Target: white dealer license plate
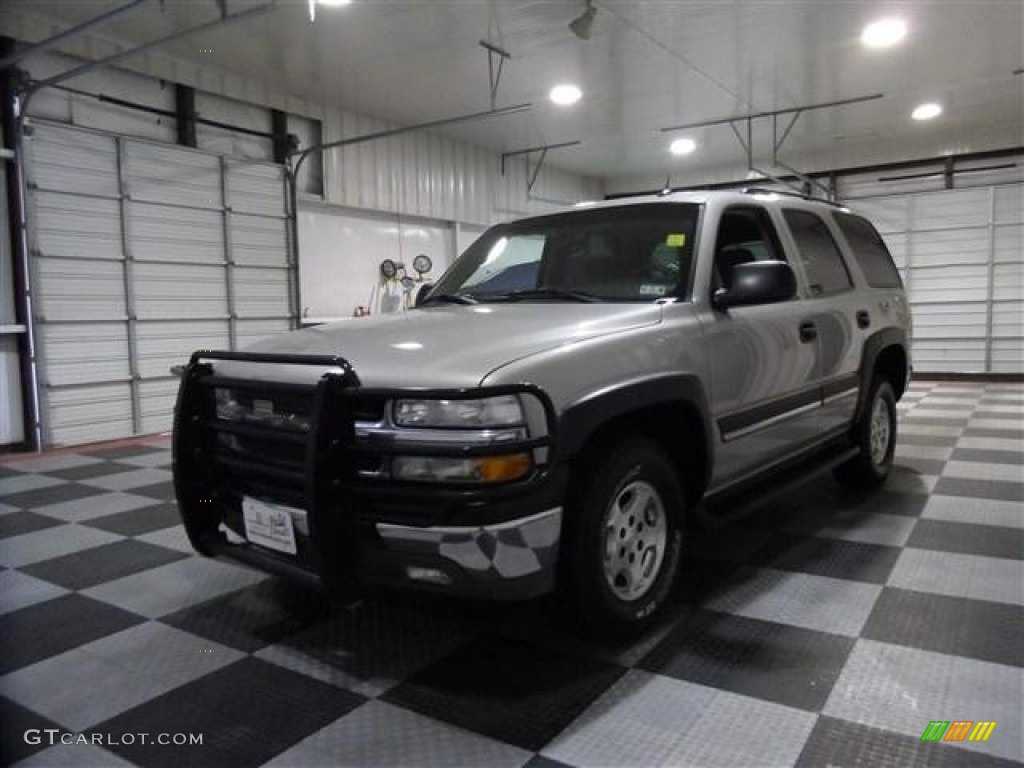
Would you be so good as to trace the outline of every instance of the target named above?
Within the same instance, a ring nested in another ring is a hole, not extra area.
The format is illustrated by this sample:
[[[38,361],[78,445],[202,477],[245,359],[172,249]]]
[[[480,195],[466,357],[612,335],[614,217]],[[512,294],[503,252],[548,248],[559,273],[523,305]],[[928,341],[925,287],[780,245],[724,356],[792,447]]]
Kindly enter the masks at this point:
[[[293,555],[297,553],[296,543],[292,518],[292,511],[300,512],[289,507],[272,504],[248,497],[243,497],[242,506],[246,538],[252,543]]]

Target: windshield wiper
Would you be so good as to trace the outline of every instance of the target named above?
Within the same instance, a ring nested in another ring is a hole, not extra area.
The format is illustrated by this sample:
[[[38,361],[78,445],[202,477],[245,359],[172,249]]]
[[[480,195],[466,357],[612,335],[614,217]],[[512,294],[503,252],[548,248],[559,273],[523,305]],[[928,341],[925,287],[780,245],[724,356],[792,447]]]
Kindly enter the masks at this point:
[[[586,292],[552,288],[536,288],[519,290],[487,296],[487,300],[500,301],[514,301],[522,299],[542,298],[562,299],[584,303],[594,303],[602,301],[598,297]]]
[[[468,294],[459,294],[443,293],[441,294],[431,295],[420,303],[420,307],[435,302],[444,303],[448,303],[464,305],[473,305],[479,303],[474,297]]]

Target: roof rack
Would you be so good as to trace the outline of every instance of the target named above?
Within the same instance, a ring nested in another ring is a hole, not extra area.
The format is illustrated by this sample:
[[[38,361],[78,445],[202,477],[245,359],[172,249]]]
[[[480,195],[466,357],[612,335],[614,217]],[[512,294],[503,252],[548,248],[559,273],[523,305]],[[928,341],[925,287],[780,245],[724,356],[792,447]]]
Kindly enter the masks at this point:
[[[744,187],[740,191],[745,194],[773,194],[794,197],[805,200],[824,203],[839,208],[846,207],[841,203],[825,198],[809,195],[792,190],[775,189],[766,187]]]

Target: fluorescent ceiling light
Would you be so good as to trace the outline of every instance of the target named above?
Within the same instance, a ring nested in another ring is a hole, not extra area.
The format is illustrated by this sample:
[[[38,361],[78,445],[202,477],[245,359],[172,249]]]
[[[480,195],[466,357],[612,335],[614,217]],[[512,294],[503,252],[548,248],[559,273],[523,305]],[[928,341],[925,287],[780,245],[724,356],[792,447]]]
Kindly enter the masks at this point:
[[[940,104],[934,102],[922,103],[914,109],[911,115],[912,119],[920,121],[930,120],[938,116],[942,113],[943,109]]]
[[[896,18],[885,18],[867,25],[862,31],[861,40],[862,44],[871,48],[880,48],[892,46],[903,40],[907,31],[907,26],[904,20]]]
[[[322,5],[332,7],[343,6],[351,4],[352,0],[317,0],[318,3]]]
[[[559,84],[552,88],[549,95],[551,101],[560,106],[566,106],[574,104],[581,98],[582,93],[579,87],[573,84]]]
[[[681,156],[690,154],[696,150],[697,144],[693,139],[687,138],[681,138],[673,141],[670,145],[669,150],[674,155]]]

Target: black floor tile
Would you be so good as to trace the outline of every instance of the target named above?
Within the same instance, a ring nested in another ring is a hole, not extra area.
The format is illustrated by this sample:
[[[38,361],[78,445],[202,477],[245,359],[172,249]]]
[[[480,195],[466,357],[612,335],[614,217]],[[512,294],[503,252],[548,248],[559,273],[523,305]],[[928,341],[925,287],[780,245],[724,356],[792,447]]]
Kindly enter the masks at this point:
[[[537,752],[560,732],[624,673],[624,668],[597,660],[543,649],[528,644],[499,637],[485,636],[475,640],[415,674],[405,682],[384,694],[384,700],[434,718]]]
[[[90,548],[83,551],[24,566],[20,570],[30,575],[73,590],[80,590],[189,557],[186,553],[135,540],[122,540]]]
[[[159,732],[203,734],[203,745],[124,744],[110,747],[118,755],[146,768],[189,766],[223,768],[259,765],[359,706],[366,698],[250,656],[95,726],[89,732],[112,734],[152,732],[159,723]]]
[[[1019,483],[1000,481],[993,481],[952,477],[940,477],[932,493],[936,495],[965,496],[977,498],[1018,502],[1024,502],[1024,482]]]
[[[926,519],[917,522],[907,542],[909,547],[983,556],[1013,559],[1024,559],[1024,530],[1014,528]]]
[[[1009,424],[1020,423],[1024,414],[1021,410],[996,410],[997,404],[985,402],[981,404],[993,409],[977,414],[977,418],[992,419],[1003,419]]]
[[[566,764],[538,754],[529,760],[522,768],[574,768]]]
[[[161,622],[228,646],[251,653],[294,634],[326,616],[331,610],[330,603],[319,594],[306,589],[296,588],[275,579],[269,579],[245,590],[229,594],[161,618]]]
[[[916,416],[911,412],[900,415],[899,424],[909,424],[925,426],[956,427],[965,427],[970,419],[967,415],[961,416],[940,417],[928,416]]]
[[[775,537],[780,526],[779,521],[793,513],[790,509],[781,507],[761,509],[744,519],[742,525],[724,527],[707,530],[697,530],[687,531],[683,541],[683,562],[696,558],[736,565],[743,565],[749,563],[756,553],[765,548]]]
[[[36,508],[59,503],[78,500],[109,492],[103,489],[75,483],[65,483],[44,488],[20,492],[0,497],[0,503],[25,509]]]
[[[51,735],[46,733],[45,729],[60,729],[58,725],[4,697],[0,696],[0,766],[9,766],[35,753],[49,748]]]
[[[849,505],[850,508],[875,513],[916,517],[920,516],[928,502],[928,496],[924,494],[906,493],[882,490],[865,494]]]
[[[796,763],[796,768],[819,768],[824,765],[833,768],[877,768],[881,766],[897,766],[904,768],[1019,768],[1020,763],[967,750],[950,744],[921,742],[920,737],[909,736],[826,716],[818,719]],[[922,735],[928,724],[928,720],[922,719]]]
[[[116,448],[111,448],[88,451],[82,451],[83,455],[113,460],[129,458],[156,453],[163,451],[169,454],[170,446],[164,447],[158,447],[143,445],[135,445]]]
[[[1024,429],[1018,428],[1014,428],[998,429],[974,427],[968,426],[961,437],[978,437],[999,438],[1020,440],[1024,438]]]
[[[815,712],[823,707],[855,643],[855,639],[755,619],[709,611],[698,611],[683,620],[639,665],[643,669],[663,675]]]
[[[946,461],[940,460],[922,459],[911,457],[899,457],[895,459],[895,466],[899,469],[912,471],[914,473],[921,475],[940,476],[946,464]]]
[[[809,573],[828,577],[881,584],[885,583],[900,554],[900,548],[837,539],[787,534],[781,534],[757,556],[757,562],[761,565],[779,569]]]
[[[48,471],[45,475],[56,477],[70,481],[80,481],[140,469],[136,466],[110,461],[103,461],[97,463],[78,466],[60,470]]]
[[[886,587],[878,598],[861,634],[864,638],[920,649],[969,657],[1014,666],[1024,666],[1024,646],[1021,642],[1020,629],[1024,624],[1024,608],[1006,604],[946,596]]]
[[[32,532],[66,524],[66,521],[53,518],[26,510],[23,510],[0,516],[0,539]]]
[[[0,616],[0,674],[6,673],[146,621],[143,617],[77,594],[70,594],[14,611]]]
[[[165,501],[173,502],[176,498],[173,481],[165,481],[149,485],[130,489],[126,491],[133,495],[143,496]]]
[[[981,449],[959,448],[954,451],[949,459],[957,461],[970,461],[983,463],[1006,464],[1024,464],[1024,451],[1008,451]]]
[[[681,564],[676,586],[676,596],[680,603],[689,606],[700,606],[729,584],[732,576],[739,571],[739,564],[714,560],[706,560],[690,555]]]
[[[1018,397],[1006,393],[992,392],[984,395],[978,403],[990,406],[1014,406],[1019,409],[1022,404],[1022,400]],[[1019,411],[1017,411],[1018,416],[1019,418]]]
[[[180,514],[176,503],[158,503],[151,506],[126,511],[98,518],[82,521],[82,525],[100,529],[127,536],[137,536],[182,524]]]
[[[0,465],[0,480],[6,478],[19,476],[25,474],[25,472],[18,470],[16,466]]]

